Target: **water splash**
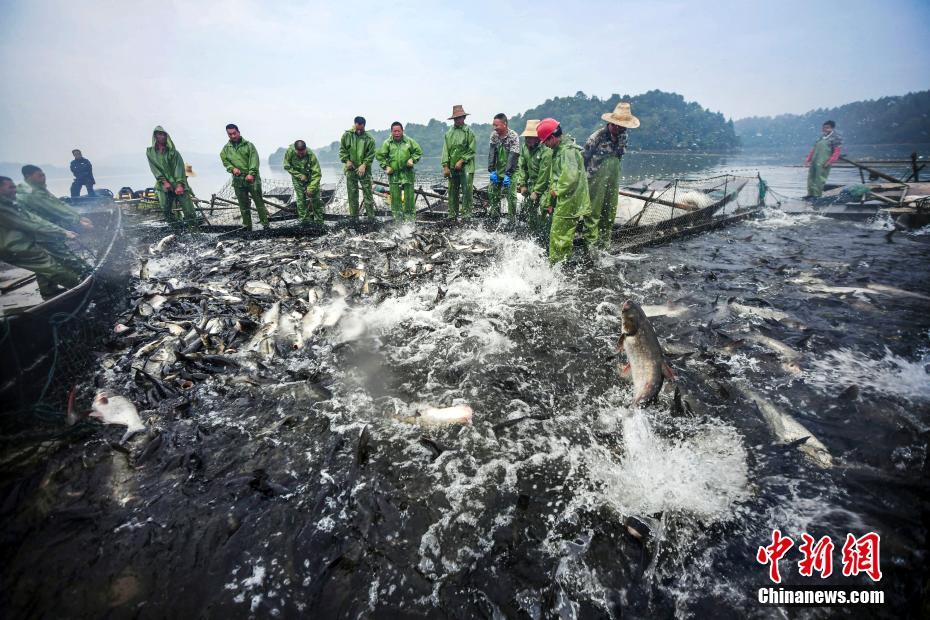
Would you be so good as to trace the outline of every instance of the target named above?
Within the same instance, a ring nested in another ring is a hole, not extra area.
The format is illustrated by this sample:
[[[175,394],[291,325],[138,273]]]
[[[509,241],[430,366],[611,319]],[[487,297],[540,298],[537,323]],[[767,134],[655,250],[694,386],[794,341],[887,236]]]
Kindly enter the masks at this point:
[[[810,363],[810,369],[805,375],[805,380],[814,385],[831,392],[839,391],[851,384],[887,395],[897,396],[914,401],[930,401],[930,353],[923,353],[918,360],[912,361],[894,354],[885,346],[883,357],[876,359],[872,358],[858,351],[846,348],[827,352],[824,357],[812,359]]]

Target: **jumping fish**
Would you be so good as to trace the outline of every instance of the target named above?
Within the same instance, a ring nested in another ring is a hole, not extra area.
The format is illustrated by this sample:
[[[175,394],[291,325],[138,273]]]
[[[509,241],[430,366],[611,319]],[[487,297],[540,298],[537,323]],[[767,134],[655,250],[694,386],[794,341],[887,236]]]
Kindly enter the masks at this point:
[[[415,416],[407,416],[399,419],[403,422],[430,426],[439,425],[462,424],[469,423],[474,414],[473,409],[468,405],[457,405],[443,408],[427,407],[420,409]]]
[[[171,244],[176,240],[176,234],[169,234],[163,238],[158,242],[154,245],[150,246],[149,251],[152,255],[158,254],[162,252]]]
[[[661,346],[651,324],[640,306],[631,300],[626,300],[621,309],[622,331],[617,348],[623,348],[628,363],[619,370],[622,377],[632,377],[634,388],[633,404],[641,404],[655,398],[662,386],[664,378],[674,379],[672,371],[665,362]]]

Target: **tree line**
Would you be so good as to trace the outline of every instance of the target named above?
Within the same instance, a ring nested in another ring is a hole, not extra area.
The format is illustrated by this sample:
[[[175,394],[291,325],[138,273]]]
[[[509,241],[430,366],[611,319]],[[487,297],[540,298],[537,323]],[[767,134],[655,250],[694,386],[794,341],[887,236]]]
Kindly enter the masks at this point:
[[[688,102],[679,94],[653,90],[636,96],[614,94],[605,99],[587,95],[580,91],[573,96],[552,98],[539,105],[524,112],[510,117],[509,126],[519,133],[523,131],[527,119],[540,119],[551,117],[558,119],[566,132],[581,143],[605,122],[601,120],[601,114],[612,111],[619,101],[631,101],[633,114],[641,120],[641,127],[629,132],[630,149],[649,150],[699,150],[725,151],[740,146],[733,123],[718,112],[712,112],[695,102]],[[419,143],[427,157],[440,157],[444,135],[451,123],[432,118],[427,124],[405,123],[405,132]],[[477,159],[479,163],[486,161],[491,125],[489,118],[487,123],[469,123],[477,137]],[[322,163],[338,163],[339,141],[334,141],[329,145],[314,150]],[[281,168],[286,147],[281,147],[269,157],[270,165]],[[379,145],[390,135],[389,129],[369,130]]]
[[[809,146],[820,135],[822,123],[827,120],[834,120],[845,144],[906,144],[930,142],[930,90],[907,94],[854,102],[839,107],[816,109],[800,115],[786,114],[770,117],[750,117],[736,121],[735,126],[744,146],[762,147]]]

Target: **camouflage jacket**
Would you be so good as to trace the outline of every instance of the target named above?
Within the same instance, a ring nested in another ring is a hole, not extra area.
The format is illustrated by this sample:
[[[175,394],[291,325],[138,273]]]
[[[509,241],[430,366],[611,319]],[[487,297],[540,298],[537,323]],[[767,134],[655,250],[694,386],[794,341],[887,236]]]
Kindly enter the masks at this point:
[[[606,159],[613,157],[622,158],[627,145],[627,132],[622,132],[615,143],[611,138],[608,127],[605,125],[593,133],[586,142],[584,149],[584,160],[588,176],[595,174]]]

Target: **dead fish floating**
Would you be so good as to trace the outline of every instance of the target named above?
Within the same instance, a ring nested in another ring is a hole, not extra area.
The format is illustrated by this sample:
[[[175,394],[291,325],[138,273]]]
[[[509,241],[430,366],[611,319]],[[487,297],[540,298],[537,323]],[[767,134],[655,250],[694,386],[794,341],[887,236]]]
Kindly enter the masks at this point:
[[[142,421],[134,404],[125,397],[117,395],[105,390],[101,390],[96,394],[89,417],[99,420],[105,424],[122,425],[128,427],[119,443],[124,443],[132,436],[147,429]]]

